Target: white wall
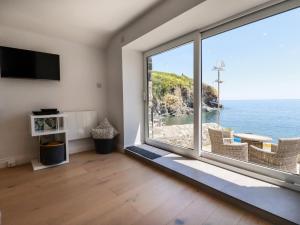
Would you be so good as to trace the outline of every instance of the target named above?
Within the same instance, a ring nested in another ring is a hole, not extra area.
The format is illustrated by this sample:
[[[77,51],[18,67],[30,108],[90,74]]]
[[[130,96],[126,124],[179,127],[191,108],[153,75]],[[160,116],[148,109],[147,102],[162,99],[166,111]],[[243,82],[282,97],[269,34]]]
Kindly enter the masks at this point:
[[[107,50],[107,65],[108,69],[107,84],[107,103],[108,117],[120,132],[119,143],[121,149],[124,145],[124,125],[125,121],[124,116],[126,117],[128,113],[124,114],[123,89],[123,79],[127,79],[123,77],[122,64],[122,47],[147,33],[166,22],[204,1],[204,0],[167,0],[144,15],[129,26],[118,33],[111,41]]]
[[[62,111],[93,110],[97,110],[100,118],[106,116],[106,101],[105,78],[106,74],[105,67],[105,53],[97,49],[66,41],[6,27],[0,26],[0,45],[58,54],[60,55],[61,81],[10,79],[4,78],[0,79],[0,159],[9,158],[13,157],[20,163],[26,162],[36,156],[38,151],[38,144],[37,139],[30,136],[29,127],[28,116],[32,110],[39,110],[40,108],[55,107]],[[87,147],[87,140],[73,142],[70,145],[70,152],[80,151]],[[101,83],[103,88],[97,88],[97,83]]]
[[[144,132],[144,116],[143,85],[143,55],[140,51],[129,50],[123,47],[122,53],[123,87],[123,101],[124,107],[123,111],[124,125],[124,146],[128,146],[140,144],[142,143]]]

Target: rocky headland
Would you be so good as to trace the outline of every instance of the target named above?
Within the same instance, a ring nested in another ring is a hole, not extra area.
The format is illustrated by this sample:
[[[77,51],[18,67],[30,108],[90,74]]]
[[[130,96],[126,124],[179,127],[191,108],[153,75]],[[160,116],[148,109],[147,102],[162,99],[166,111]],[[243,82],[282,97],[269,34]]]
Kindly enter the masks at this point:
[[[151,78],[149,84],[151,87],[148,88],[153,92],[149,93],[150,100],[149,102],[153,115],[166,116],[171,116],[192,115],[194,112],[194,103],[193,80],[188,76],[183,74],[179,75],[171,73],[153,71],[151,74]],[[217,90],[213,87],[206,84],[202,84],[202,109],[205,111],[211,111],[217,109]]]

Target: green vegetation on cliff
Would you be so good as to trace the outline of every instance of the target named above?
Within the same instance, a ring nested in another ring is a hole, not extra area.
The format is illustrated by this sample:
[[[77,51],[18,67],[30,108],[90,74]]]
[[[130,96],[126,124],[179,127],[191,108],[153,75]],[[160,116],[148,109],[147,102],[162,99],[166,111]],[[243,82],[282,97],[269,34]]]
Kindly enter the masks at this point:
[[[152,74],[152,84],[153,95],[159,99],[163,99],[165,95],[174,92],[174,89],[178,88],[182,89],[186,89],[192,91],[193,87],[193,80],[187,76],[183,74],[182,75],[178,75],[173,73],[169,73],[163,72],[153,71]]]
[[[194,99],[193,90],[193,79],[183,74],[179,75],[172,73],[161,72],[157,71],[153,71],[151,74],[152,88],[152,97],[153,95],[152,104],[152,109],[154,113],[161,114],[177,115],[182,114],[188,114],[193,113],[193,103]],[[202,84],[203,98],[203,103],[210,106],[210,102],[216,100],[217,92],[215,88],[206,84]]]

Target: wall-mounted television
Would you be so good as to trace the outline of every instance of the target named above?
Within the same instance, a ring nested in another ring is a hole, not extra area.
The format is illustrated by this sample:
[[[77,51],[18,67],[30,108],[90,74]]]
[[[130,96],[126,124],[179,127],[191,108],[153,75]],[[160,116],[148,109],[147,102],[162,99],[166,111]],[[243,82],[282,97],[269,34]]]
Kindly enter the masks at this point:
[[[60,80],[60,68],[59,55],[39,52],[8,47],[4,47],[0,46],[0,73],[2,78],[20,78],[37,79]]]

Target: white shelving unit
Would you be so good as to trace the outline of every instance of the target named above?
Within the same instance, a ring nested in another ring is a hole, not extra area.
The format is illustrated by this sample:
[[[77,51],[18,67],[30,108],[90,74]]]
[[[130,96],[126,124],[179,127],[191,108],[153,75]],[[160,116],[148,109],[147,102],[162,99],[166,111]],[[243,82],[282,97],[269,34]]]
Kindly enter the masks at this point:
[[[49,138],[51,135],[53,139],[54,138],[64,142],[65,144],[65,156],[66,160],[58,164],[50,165],[44,165],[40,162],[40,158],[31,160],[32,164],[33,170],[37,170],[44,169],[65,164],[69,162],[69,155],[68,138],[66,119],[67,114],[61,113],[60,114],[46,115],[35,115],[31,114],[30,117],[31,131],[31,135],[34,137],[38,137],[39,144],[40,142],[41,144],[41,139],[44,138]],[[45,121],[50,119],[55,120],[55,124],[52,128],[46,125]]]

